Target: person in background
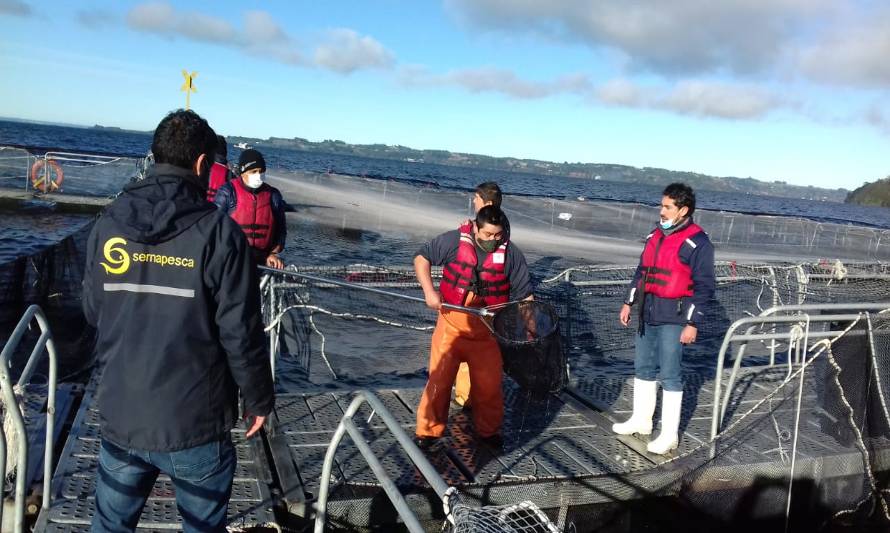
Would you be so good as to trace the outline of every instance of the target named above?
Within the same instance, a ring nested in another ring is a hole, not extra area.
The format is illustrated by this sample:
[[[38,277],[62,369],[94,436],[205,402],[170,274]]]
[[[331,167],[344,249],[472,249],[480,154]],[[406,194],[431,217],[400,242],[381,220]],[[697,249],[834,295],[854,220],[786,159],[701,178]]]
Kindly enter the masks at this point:
[[[660,370],[663,393],[662,398],[661,429],[659,436],[647,444],[649,453],[664,454],[678,447],[683,390],[681,367],[683,346],[695,342],[704,310],[713,298],[716,285],[714,262],[714,248],[707,235],[692,219],[696,200],[692,188],[682,183],[673,183],[664,188],[660,214],[660,223],[649,235],[619,315],[620,323],[626,327],[631,323],[631,306],[640,303],[640,321],[635,341],[636,348],[632,414],[629,420],[613,425],[613,432],[623,435],[638,434],[649,435],[652,431],[657,389],[656,379]]]
[[[479,210],[474,222],[467,221],[457,229],[439,235],[420,249],[414,259],[415,272],[422,288],[427,306],[440,312],[431,342],[428,382],[424,389],[417,412],[415,443],[422,448],[428,448],[445,434],[452,388],[460,362],[467,362],[473,385],[473,419],[476,433],[482,441],[497,449],[502,446],[501,428],[504,411],[502,391],[502,363],[500,350],[491,332],[478,316],[442,308],[442,303],[473,307],[489,306],[513,300],[532,299],[532,286],[525,257],[515,244],[509,243],[504,232],[506,217],[498,207],[486,206]],[[431,265],[444,266],[443,277],[438,289],[432,284]]]
[[[242,232],[228,217],[206,201],[208,175],[217,137],[207,122],[193,111],[178,110],[167,115],[155,129],[152,146],[155,162],[144,179],[127,185],[97,220],[88,239],[82,297],[85,320],[97,329],[96,348],[99,380],[96,396],[101,437],[92,532],[133,531],[160,471],[171,477],[184,531],[224,532],[237,458],[230,433],[238,420],[238,391],[243,399],[248,439],[259,431],[274,403],[273,383],[261,317],[258,274]]]
[[[474,213],[478,213],[481,208],[491,205],[500,209],[502,200],[502,192],[498,184],[494,182],[483,182],[476,186],[472,202],[473,203]],[[466,362],[461,362],[458,371],[455,382],[455,402],[460,406],[470,407],[470,396],[471,384],[469,368]],[[505,234],[509,236],[509,222],[505,217]]]
[[[228,168],[227,155],[227,143],[225,137],[218,135],[213,165],[211,166],[207,194],[207,200],[213,202],[219,188],[230,180],[232,176],[230,169]]]
[[[286,236],[286,205],[279,190],[265,182],[266,163],[261,153],[253,149],[247,149],[240,154],[238,169],[240,177],[232,180],[220,187],[214,200],[215,204],[239,224],[248,240],[256,264],[279,269],[284,268],[284,262],[277,256],[284,248]]]

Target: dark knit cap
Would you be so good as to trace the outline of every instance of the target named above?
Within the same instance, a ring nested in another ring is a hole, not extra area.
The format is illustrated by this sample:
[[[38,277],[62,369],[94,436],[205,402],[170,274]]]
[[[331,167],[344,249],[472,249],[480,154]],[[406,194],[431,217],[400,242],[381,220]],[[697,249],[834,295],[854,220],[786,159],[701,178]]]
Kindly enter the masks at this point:
[[[239,165],[240,173],[242,174],[255,168],[260,168],[261,173],[266,171],[266,163],[261,153],[254,149],[247,149],[242,152],[239,159]]]

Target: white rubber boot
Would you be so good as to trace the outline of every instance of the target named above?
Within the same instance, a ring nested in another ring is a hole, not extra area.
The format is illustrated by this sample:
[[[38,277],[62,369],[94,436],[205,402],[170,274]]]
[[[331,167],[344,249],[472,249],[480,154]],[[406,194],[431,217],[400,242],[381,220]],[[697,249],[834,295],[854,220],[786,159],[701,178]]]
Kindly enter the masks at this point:
[[[634,378],[633,401],[633,411],[630,419],[622,423],[617,423],[613,424],[612,429],[616,434],[625,435],[630,435],[636,433],[643,435],[647,435],[651,434],[653,425],[652,420],[656,403],[657,381],[647,381]]]
[[[677,448],[679,443],[679,436],[678,432],[681,414],[683,391],[668,391],[664,390],[662,398],[662,407],[661,430],[657,438],[650,442],[647,446],[648,452],[659,455],[663,455]]]

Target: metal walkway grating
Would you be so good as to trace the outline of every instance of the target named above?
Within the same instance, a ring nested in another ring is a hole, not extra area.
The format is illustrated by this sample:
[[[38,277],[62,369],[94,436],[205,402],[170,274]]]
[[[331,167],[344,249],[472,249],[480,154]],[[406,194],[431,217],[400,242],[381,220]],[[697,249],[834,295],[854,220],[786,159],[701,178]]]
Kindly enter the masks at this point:
[[[90,386],[85,393],[53,478],[52,508],[41,511],[35,531],[88,531],[94,511],[94,495],[98,464],[99,440],[98,413],[92,406],[94,387]],[[231,432],[238,459],[229,510],[229,527],[235,529],[275,524],[272,508],[271,475],[264,459],[256,462],[257,446],[260,453],[264,453],[261,443],[244,440],[244,430],[235,429]],[[139,521],[139,531],[182,530],[181,520],[177,511],[173,486],[169,477],[162,474],[157,479]]]

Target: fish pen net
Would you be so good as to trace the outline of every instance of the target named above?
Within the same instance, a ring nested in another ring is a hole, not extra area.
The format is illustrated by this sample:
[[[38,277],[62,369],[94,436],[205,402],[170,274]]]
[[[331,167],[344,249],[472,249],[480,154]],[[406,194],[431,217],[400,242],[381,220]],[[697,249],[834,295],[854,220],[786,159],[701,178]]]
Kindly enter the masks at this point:
[[[714,353],[728,328],[738,318],[756,316],[774,306],[829,303],[890,301],[890,265],[879,263],[820,261],[813,263],[785,264],[743,264],[735,262],[718,262],[716,266],[717,286],[714,301],[705,309],[706,315],[699,327],[696,344],[686,348],[694,354]],[[636,327],[618,327],[617,314],[626,297],[635,266],[584,266],[570,268],[544,280],[538,287],[538,293],[558,309],[567,350],[573,355],[603,354],[632,350]]]
[[[757,315],[773,306],[890,300],[890,277],[883,264],[821,262],[782,265],[719,263],[717,299],[699,333],[703,346],[693,346],[691,359],[707,358],[687,380],[679,451],[664,458],[645,455],[645,438],[631,436],[621,442],[609,432],[594,440],[541,436],[536,438],[597,473],[553,478],[538,464],[526,476],[458,486],[466,520],[451,522],[440,512],[432,511],[425,522],[431,530],[505,531],[504,517],[532,520],[526,531],[550,531],[548,524],[565,531],[671,530],[665,524],[680,515],[687,531],[739,531],[752,527],[798,531],[884,531],[890,524],[887,498],[890,493],[890,419],[886,403],[890,393],[890,318],[882,314],[862,314],[856,319],[810,323],[805,314],[786,325],[756,324],[747,333],[766,337],[734,344],[728,356],[741,358],[743,370],[723,403],[716,435],[710,438],[712,407],[702,399],[716,370],[713,361],[717,346],[734,320]],[[339,280],[418,298],[423,295],[411,269],[357,265],[337,268],[299,268],[301,272],[328,279],[330,283],[274,274],[263,283],[266,324],[281,348],[281,362],[304,368],[311,383],[371,384],[383,377],[416,378],[418,387],[424,382],[430,339],[437,315],[422,302],[338,285]],[[608,389],[609,373],[593,354],[606,356],[610,365],[633,351],[632,328],[617,327],[617,315],[633,267],[591,267],[574,269],[540,282],[534,296],[555,313],[563,352],[572,369],[567,396],[575,398],[586,382],[602,384],[600,397],[607,406],[632,395],[628,385]],[[331,501],[332,522],[348,530],[365,531],[372,510],[356,511],[349,502],[366,486],[344,481]],[[507,402],[531,415],[543,406],[531,395],[507,386],[505,392],[525,398]],[[504,327],[522,332],[522,313],[518,312]],[[510,454],[518,462],[530,461],[517,451]],[[765,338],[792,331],[791,338]],[[719,369],[725,380],[732,369]],[[633,366],[618,370],[631,376]]]

